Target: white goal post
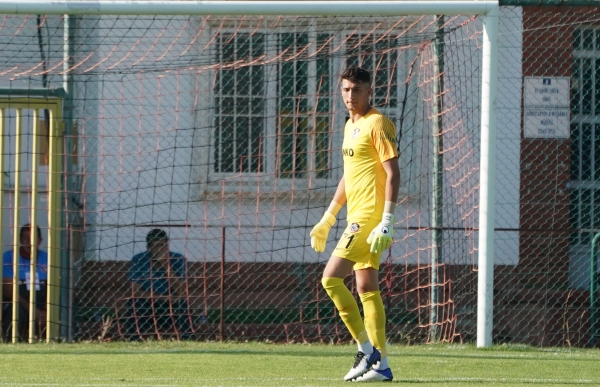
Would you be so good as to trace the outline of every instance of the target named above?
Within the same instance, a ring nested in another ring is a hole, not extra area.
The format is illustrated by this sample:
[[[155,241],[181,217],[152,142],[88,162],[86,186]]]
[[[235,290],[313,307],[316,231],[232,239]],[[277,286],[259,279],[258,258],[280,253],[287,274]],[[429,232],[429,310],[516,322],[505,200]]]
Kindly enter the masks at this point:
[[[413,15],[483,15],[483,27],[482,66],[480,170],[478,260],[477,347],[487,347],[492,345],[494,244],[496,109],[497,75],[497,45],[499,1],[86,1],[0,0],[0,14],[106,15],[285,15],[388,16]]]

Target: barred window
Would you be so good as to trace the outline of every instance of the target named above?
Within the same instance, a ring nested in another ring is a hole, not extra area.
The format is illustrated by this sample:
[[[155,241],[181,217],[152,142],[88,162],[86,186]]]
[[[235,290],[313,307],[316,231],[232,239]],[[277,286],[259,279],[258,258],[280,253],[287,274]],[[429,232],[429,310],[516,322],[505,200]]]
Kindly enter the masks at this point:
[[[262,157],[264,132],[265,104],[264,66],[242,66],[236,69],[233,64],[238,61],[250,62],[264,54],[264,34],[234,34],[224,33],[217,36],[217,63],[225,64],[218,70],[214,93],[215,102],[214,167],[215,172],[260,172],[264,170],[264,165]]]
[[[312,169],[318,178],[327,178],[328,172],[330,147],[329,140],[332,107],[331,102],[331,59],[329,58],[330,40],[329,34],[318,34],[316,47],[320,50],[316,60],[305,60],[309,54],[309,33],[284,33],[279,36],[278,49],[283,61],[279,64],[278,95],[278,175],[283,178],[306,178]],[[298,60],[285,60],[290,57],[298,57]]]
[[[571,81],[571,112],[572,116],[571,135],[571,207],[570,211],[571,219],[571,244],[590,243],[592,233],[600,230],[600,127],[598,123],[600,116],[600,29],[596,28],[575,29],[573,36],[573,63]]]
[[[347,50],[348,56],[346,62],[348,66],[359,66],[370,72],[373,79],[372,83],[373,87],[373,97],[372,104],[386,114],[394,114],[389,108],[396,108],[398,104],[397,64],[398,60],[397,43],[395,38],[389,35],[382,36],[381,34],[355,34],[350,36],[347,42]]]
[[[268,35],[263,32],[222,31],[213,42],[217,62],[220,66],[216,74],[214,93],[215,104],[213,149],[214,172],[251,174],[261,172],[284,179],[326,179],[332,176],[332,133],[343,128],[343,122],[334,120],[335,114],[344,114],[338,97],[338,109],[334,108],[335,93],[339,93],[338,73],[349,65],[360,65],[371,72],[374,86],[373,105],[393,120],[398,116],[398,61],[397,40],[388,34],[360,33],[349,36],[322,33],[317,31],[288,32]],[[270,58],[265,65],[244,65],[262,58]]]

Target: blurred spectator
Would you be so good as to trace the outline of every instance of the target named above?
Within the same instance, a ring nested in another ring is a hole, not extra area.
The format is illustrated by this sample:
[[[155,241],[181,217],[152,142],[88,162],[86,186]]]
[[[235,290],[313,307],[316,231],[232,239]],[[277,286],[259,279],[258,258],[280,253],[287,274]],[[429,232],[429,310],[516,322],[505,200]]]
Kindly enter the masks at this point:
[[[191,326],[191,317],[186,295],[186,259],[182,254],[171,252],[169,248],[169,239],[166,232],[160,229],[153,229],[146,236],[147,251],[135,255],[130,262],[129,278],[132,288],[131,298],[128,302],[128,316],[125,329],[131,340],[140,340],[145,336],[166,335],[174,335],[179,338],[187,338],[192,333]]]
[[[30,295],[30,268],[32,247],[31,242],[31,224],[25,224],[19,230],[19,284],[18,331],[19,339],[24,341],[28,340],[29,299]],[[40,338],[46,326],[46,306],[48,263],[48,257],[47,252],[39,249],[42,239],[41,229],[37,227],[38,238],[37,243],[37,263],[35,283],[35,290],[36,296],[35,307],[36,335]],[[13,270],[13,260],[14,250],[3,253],[3,280],[2,327],[5,340],[9,340],[12,335],[12,328]]]

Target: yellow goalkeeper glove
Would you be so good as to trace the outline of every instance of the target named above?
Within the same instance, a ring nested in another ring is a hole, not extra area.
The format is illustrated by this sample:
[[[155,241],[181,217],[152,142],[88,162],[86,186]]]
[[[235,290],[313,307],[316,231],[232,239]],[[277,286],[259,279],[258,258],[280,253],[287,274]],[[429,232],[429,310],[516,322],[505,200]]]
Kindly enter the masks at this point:
[[[336,220],[335,216],[329,212],[325,212],[323,218],[315,225],[310,233],[311,241],[311,247],[317,252],[324,252],[329,231],[334,224]]]
[[[367,243],[371,245],[370,250],[373,253],[378,253],[382,252],[390,247],[392,243],[393,239],[394,229],[393,231],[394,219],[394,215],[386,212],[383,216],[382,220],[377,227],[374,228],[367,239]]]

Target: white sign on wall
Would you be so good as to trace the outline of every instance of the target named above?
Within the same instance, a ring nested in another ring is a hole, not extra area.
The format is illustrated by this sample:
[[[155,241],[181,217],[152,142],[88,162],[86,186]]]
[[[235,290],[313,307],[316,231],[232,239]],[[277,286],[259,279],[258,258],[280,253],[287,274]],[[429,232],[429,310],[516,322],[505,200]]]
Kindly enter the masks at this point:
[[[570,110],[569,106],[570,94],[570,79],[567,77],[524,77],[524,134],[525,138],[569,138],[570,134]]]

